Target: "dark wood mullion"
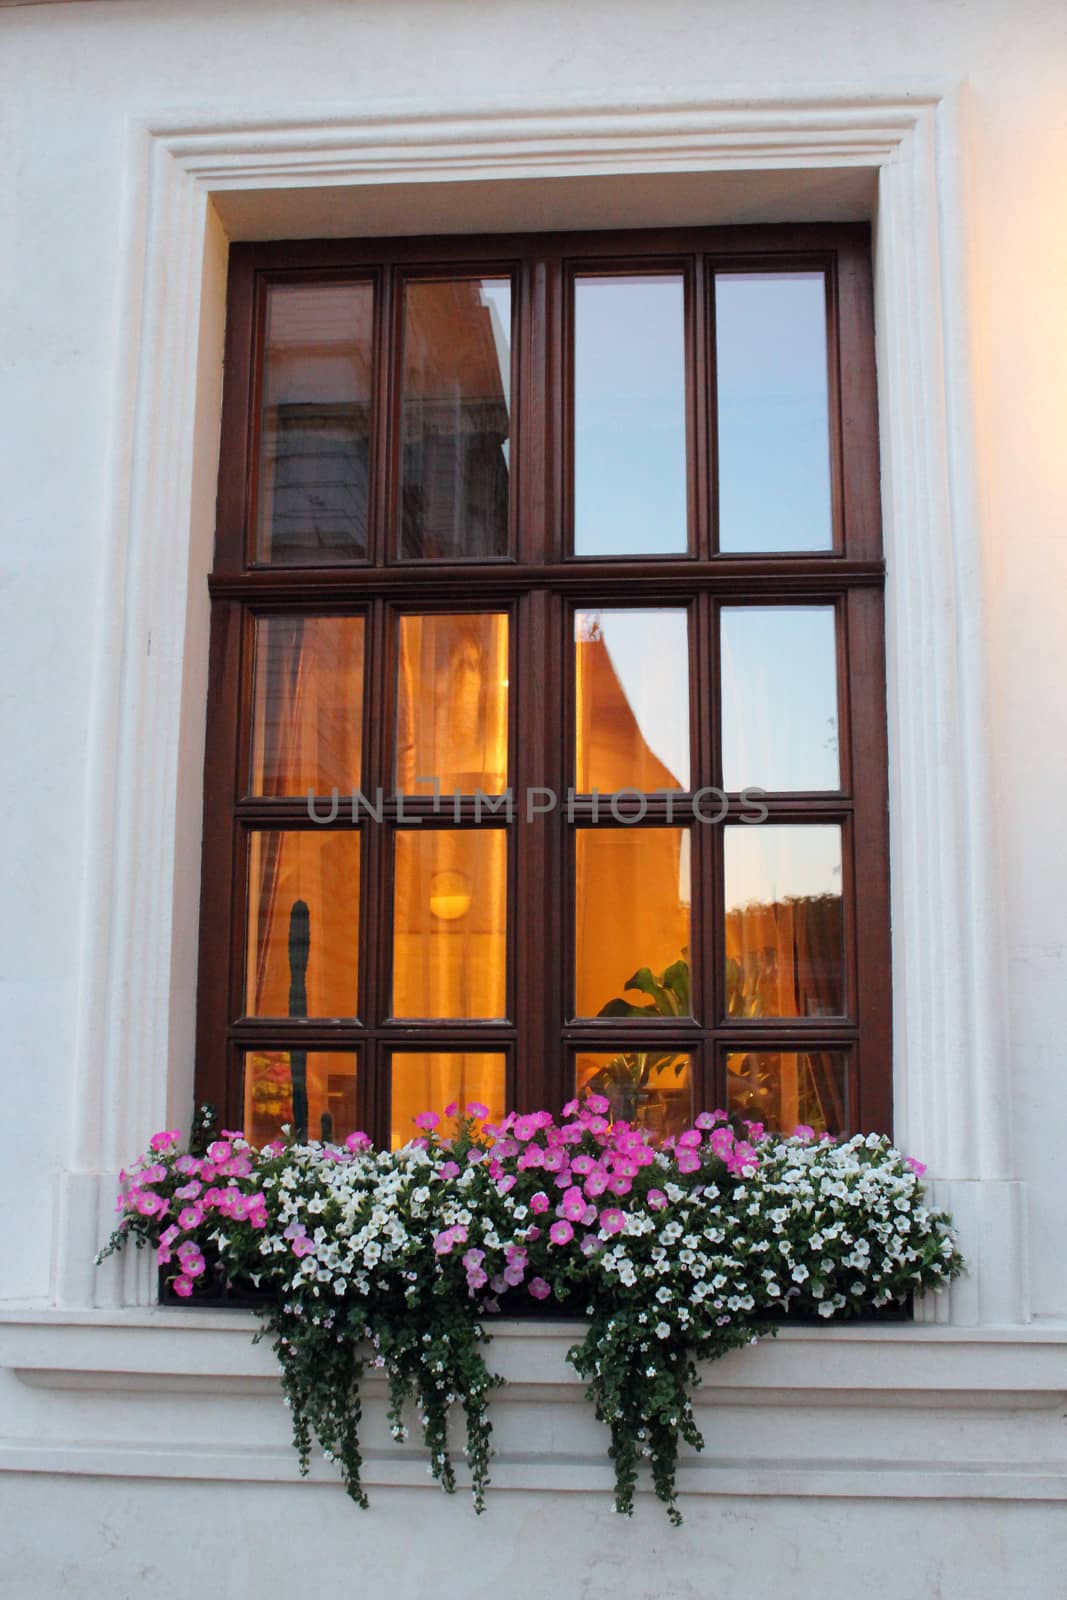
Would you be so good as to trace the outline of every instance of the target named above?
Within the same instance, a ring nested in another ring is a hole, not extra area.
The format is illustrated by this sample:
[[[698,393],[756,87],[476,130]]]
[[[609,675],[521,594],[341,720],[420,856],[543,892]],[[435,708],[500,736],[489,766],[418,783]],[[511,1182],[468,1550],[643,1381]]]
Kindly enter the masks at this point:
[[[858,1125],[864,1132],[892,1127],[892,1030],[887,746],[882,596],[872,594],[848,597],[847,610],[850,699],[849,712],[849,741],[853,754],[855,807],[852,831],[855,880],[855,978],[862,1043],[859,1059]]]
[[[230,248],[224,362],[225,378],[220,436],[220,468],[216,509],[216,538],[213,574],[239,574],[246,565],[246,543],[251,520],[249,483],[254,413],[252,401],[254,384],[253,367],[255,315],[255,259],[248,246],[235,245]]]
[[[633,602],[636,589],[644,601],[675,600],[698,587],[719,595],[757,602],[796,598],[831,601],[843,591],[855,588],[882,589],[886,570],[882,561],[855,560],[821,551],[791,555],[718,556],[698,569],[692,559],[669,555],[631,558],[593,557],[542,566],[476,563],[434,567],[431,562],[409,563],[380,571],[365,566],[296,568],[264,567],[253,572],[212,575],[208,587],[213,598],[249,600],[268,605],[331,603],[340,606],[381,594],[418,604],[424,598],[443,606],[455,595],[480,604],[486,590],[502,599],[516,597],[543,583],[576,597]]]
[[[540,769],[552,716],[546,679],[546,657],[550,647],[551,619],[550,596],[542,589],[530,595],[519,612],[518,640],[520,676],[514,701],[517,707],[519,737],[515,747],[514,778],[518,813],[512,831],[516,853],[514,943],[510,953],[514,976],[518,1050],[515,1063],[514,1088],[517,1109],[534,1109],[545,1094],[542,1072],[551,1058],[549,1040],[553,1020],[554,988],[547,952],[553,948],[550,901],[550,862],[554,857],[552,824],[544,817],[526,821],[525,790],[548,780]]]
[[[227,1029],[231,1019],[232,937],[235,921],[235,825],[233,808],[238,751],[242,635],[247,623],[240,605],[217,605],[213,608],[209,666],[209,700],[214,712],[208,719],[206,738],[203,841],[200,917],[202,930],[214,930],[215,939],[201,939],[197,997],[197,1098],[221,1108],[226,1102],[228,1075]]]
[[[385,957],[391,934],[391,904],[387,891],[389,830],[369,817],[361,827],[360,1015],[367,1031],[380,1024],[387,1006]],[[377,790],[389,786],[386,768],[390,746],[386,707],[388,699],[387,685],[392,665],[390,642],[391,621],[386,604],[380,597],[372,602],[366,627],[362,788],[374,801]],[[373,1039],[368,1039],[360,1057],[360,1068],[356,1079],[358,1125],[379,1142],[382,1124],[381,1063]],[[347,817],[351,825],[351,802]]]
[[[849,234],[840,241],[835,252],[841,421],[842,509],[846,552],[851,559],[878,559],[882,550],[882,536],[876,370],[875,365],[873,283],[869,242],[862,234]]]

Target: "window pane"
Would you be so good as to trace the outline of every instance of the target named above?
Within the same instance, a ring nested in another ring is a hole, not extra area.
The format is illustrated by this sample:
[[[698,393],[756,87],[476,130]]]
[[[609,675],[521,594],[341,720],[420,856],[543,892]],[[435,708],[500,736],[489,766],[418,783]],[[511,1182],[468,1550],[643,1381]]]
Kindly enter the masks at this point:
[[[717,391],[719,549],[726,552],[826,550],[832,545],[825,280],[822,272],[719,274],[715,279]]]
[[[807,1125],[817,1132],[844,1133],[847,1128],[847,1055],[842,1051],[789,1052],[736,1051],[726,1054],[729,1112],[763,1123],[769,1130],[789,1134],[799,1125]]]
[[[424,1111],[434,1111],[443,1119],[441,1131],[446,1137],[450,1129],[445,1118],[445,1107],[455,1103],[461,1114],[469,1103],[485,1105],[491,1121],[499,1122],[506,1112],[506,1055],[501,1052],[431,1051],[427,1052],[394,1052],[392,1056],[391,1085],[391,1148],[395,1149],[421,1134],[414,1122],[415,1116]]]
[[[576,1016],[608,1015],[653,1018],[692,1015],[689,993],[690,856],[688,829],[631,827],[576,830]],[[628,981],[636,977],[640,987],[627,989]]]
[[[502,1019],[506,1013],[506,969],[507,837],[502,829],[483,827],[479,829],[426,829],[396,832],[395,849],[393,1015],[399,1017]]]
[[[363,617],[265,616],[255,619],[254,698],[250,793],[269,796],[306,795],[309,788],[324,796],[335,786],[346,795],[361,784],[364,623]]]
[[[764,825],[732,826],[725,829],[725,928],[727,1015],[733,1017],[813,1017],[842,1015],[845,1006],[844,953],[840,828],[836,825]]]
[[[681,275],[621,276],[576,278],[574,288],[574,554],[584,556],[684,553],[688,547],[686,448],[684,280]]]
[[[723,767],[725,789],[735,792],[752,785],[770,791],[836,790],[840,787],[835,619],[833,606],[814,607],[726,607],[721,614],[721,652]]]
[[[580,1051],[575,1057],[575,1087],[579,1096],[593,1091],[609,1099],[611,1120],[624,1121],[647,1129],[659,1138],[677,1134],[692,1124],[691,1060],[687,1053],[668,1050],[623,1050],[599,1052]]]
[[[259,470],[257,560],[297,565],[328,564],[366,558],[367,545],[373,342],[373,286],[368,283],[273,287],[268,291]]]
[[[291,1017],[354,1017],[357,1013],[357,987],[360,869],[360,835],[356,831],[253,831],[249,838],[249,878],[246,959],[246,1013],[252,1016]]]
[[[283,1126],[290,1126],[296,1138],[341,1142],[356,1129],[356,1081],[357,1059],[355,1053],[293,1050],[248,1051],[244,1057],[244,1132],[253,1145],[260,1146],[282,1135]]]
[[[508,617],[501,613],[451,615],[407,615],[400,617],[397,710],[397,786],[404,794],[432,794],[435,776],[443,792],[500,794],[507,785],[508,693]]]
[[[649,793],[662,789],[688,790],[690,778],[689,672],[687,614],[683,609],[647,611],[619,610],[578,611],[575,617],[576,683],[576,787],[581,792],[612,793],[625,787]]]
[[[508,554],[511,343],[511,287],[509,279],[469,278],[408,283],[404,291],[400,556],[407,559],[494,558]]]

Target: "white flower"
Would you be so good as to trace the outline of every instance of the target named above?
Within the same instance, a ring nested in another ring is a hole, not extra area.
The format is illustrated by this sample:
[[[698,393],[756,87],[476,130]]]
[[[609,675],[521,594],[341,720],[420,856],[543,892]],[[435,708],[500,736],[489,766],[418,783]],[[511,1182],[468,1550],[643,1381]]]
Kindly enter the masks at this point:
[[[656,1337],[662,1340],[668,1338],[671,1333],[671,1328],[666,1322],[660,1321],[656,1326],[654,1330]]]

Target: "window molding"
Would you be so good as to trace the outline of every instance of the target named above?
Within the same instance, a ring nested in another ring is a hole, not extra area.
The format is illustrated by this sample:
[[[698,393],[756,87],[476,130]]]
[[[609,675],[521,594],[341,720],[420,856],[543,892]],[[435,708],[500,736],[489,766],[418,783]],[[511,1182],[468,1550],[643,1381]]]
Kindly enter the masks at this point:
[[[55,1288],[60,1305],[147,1300],[148,1275],[134,1263],[94,1285],[91,1257],[111,1213],[112,1175],[150,1128],[186,1116],[191,1090],[207,604],[219,405],[227,204],[275,231],[279,193],[313,190],[348,196],[388,182],[426,185],[672,172],[705,175],[770,172],[814,175],[861,167],[877,175],[876,310],[886,559],[896,1134],[929,1162],[937,1193],[959,1216],[972,1272],[935,1315],[958,1322],[1015,1323],[1027,1318],[1020,1185],[1014,1181],[1006,1050],[996,1004],[998,886],[983,652],[982,606],[989,529],[983,525],[975,424],[964,92],[937,87],[897,98],[826,98],[758,106],[688,97],[635,107],[534,105],[432,114],[387,107],[278,123],[130,122],[128,138],[110,541],[99,588],[86,795],[77,1043],[71,1072],[69,1150],[62,1186]]]

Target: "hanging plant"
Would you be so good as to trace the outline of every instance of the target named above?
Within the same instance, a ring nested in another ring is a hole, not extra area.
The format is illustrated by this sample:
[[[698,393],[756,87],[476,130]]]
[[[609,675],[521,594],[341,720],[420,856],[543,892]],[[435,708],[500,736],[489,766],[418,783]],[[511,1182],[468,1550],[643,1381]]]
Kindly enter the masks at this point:
[[[487,1397],[500,1380],[488,1369],[482,1316],[519,1296],[583,1306],[590,1322],[568,1355],[610,1436],[617,1510],[630,1514],[643,1460],[649,1462],[655,1491],[677,1523],[675,1472],[680,1443],[703,1447],[691,1406],[699,1365],[757,1338],[771,1319],[795,1312],[828,1318],[880,1308],[948,1282],[964,1269],[948,1218],[924,1204],[920,1164],[901,1155],[883,1135],[817,1139],[809,1127],[780,1138],[751,1123],[740,1136],[720,1112],[701,1113],[693,1127],[656,1149],[647,1130],[608,1118],[609,1101],[594,1093],[565,1107],[561,1121],[546,1111],[510,1116],[491,1127],[484,1106],[470,1105],[446,1139],[433,1112],[416,1117],[422,1135],[398,1152],[376,1152],[362,1133],[339,1145],[278,1142],[255,1150],[237,1133],[221,1134],[199,1156],[183,1151],[177,1131],[154,1134],[149,1151],[122,1179],[119,1224],[98,1260],[128,1242],[152,1245],[173,1294],[190,1299],[210,1269],[230,1282],[268,1288],[259,1334],[273,1339],[302,1472],[307,1470],[313,1439],[338,1466],[348,1494],[364,1506],[359,1438],[361,1375],[368,1364],[386,1370],[393,1436],[403,1439],[409,1402],[417,1408],[433,1475],[449,1492],[456,1487],[446,1428],[453,1405],[465,1411],[467,1460],[476,1510],[483,1510],[492,1449]]]

